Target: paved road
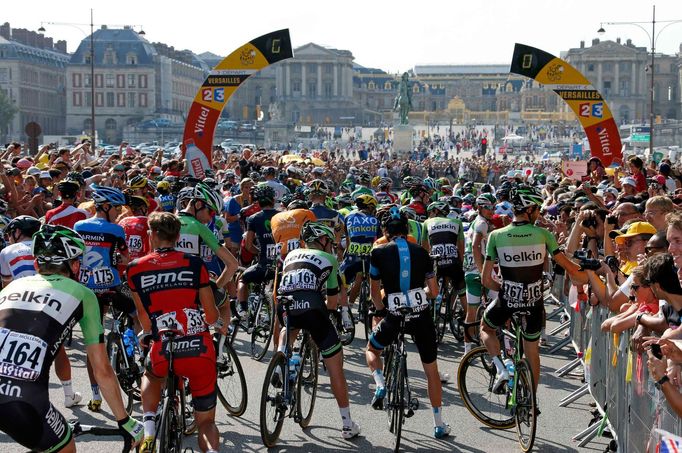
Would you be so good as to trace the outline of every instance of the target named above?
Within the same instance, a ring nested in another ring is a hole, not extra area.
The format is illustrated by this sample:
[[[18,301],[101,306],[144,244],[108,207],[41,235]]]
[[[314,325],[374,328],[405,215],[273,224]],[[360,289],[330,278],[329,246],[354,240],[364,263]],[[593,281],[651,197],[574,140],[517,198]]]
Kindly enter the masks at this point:
[[[358,439],[347,441],[340,438],[340,417],[330,390],[328,377],[321,375],[317,401],[311,426],[303,431],[288,418],[285,422],[279,445],[274,451],[328,452],[333,451],[390,451],[393,438],[388,432],[385,413],[370,409],[372,380],[367,371],[360,339],[356,339],[354,343],[345,349],[346,374],[349,385],[352,415],[362,428],[362,434]],[[410,344],[409,371],[412,386],[421,406],[412,418],[407,419],[403,432],[403,451],[430,451],[483,453],[520,451],[514,430],[496,431],[482,427],[463,406],[453,378],[444,388],[444,419],[453,427],[453,435],[445,440],[437,440],[432,437],[433,422],[426,392],[425,379],[415,348]],[[584,397],[569,408],[558,408],[558,401],[581,384],[578,376],[558,379],[551,373],[572,358],[568,347],[557,356],[543,355],[542,381],[539,392],[539,401],[542,412],[538,424],[538,434],[535,451],[544,452],[603,451],[607,441],[603,439],[591,444],[587,448],[579,449],[570,437],[586,427],[589,420],[589,397]],[[260,391],[267,362],[258,363],[244,356],[242,360],[247,378],[249,397],[246,413],[240,418],[231,418],[219,405],[218,412],[218,425],[222,438],[222,451],[264,451],[258,428]],[[68,419],[77,418],[84,424],[115,424],[109,413],[92,414],[83,406],[71,409],[63,409],[63,394],[59,385],[52,384],[50,390],[52,401]],[[77,337],[69,353],[72,361],[74,387],[88,399],[90,394],[82,353],[77,349]],[[454,377],[463,351],[451,336],[446,336],[447,345],[441,348],[438,366]],[[108,438],[84,437],[78,439],[78,451],[97,452],[116,452],[120,447],[122,442]],[[0,432],[0,452],[21,452],[26,451]],[[187,445],[198,451],[195,435],[187,439]],[[245,353],[247,344],[237,341],[237,348]],[[53,383],[59,382],[53,375]]]

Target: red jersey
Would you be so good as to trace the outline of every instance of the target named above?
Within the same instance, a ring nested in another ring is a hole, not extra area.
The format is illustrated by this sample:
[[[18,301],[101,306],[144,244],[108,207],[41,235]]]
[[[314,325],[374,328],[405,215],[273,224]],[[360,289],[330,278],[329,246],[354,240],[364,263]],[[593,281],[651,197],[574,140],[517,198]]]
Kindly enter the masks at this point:
[[[58,207],[50,210],[45,215],[45,224],[59,225],[73,229],[76,222],[84,220],[90,216],[87,212],[72,205],[63,204]]]
[[[149,253],[150,251],[150,245],[148,229],[148,221],[146,216],[131,216],[123,219],[118,223],[124,229],[126,237],[126,241],[128,248],[129,257],[131,260],[139,258]]]
[[[170,329],[179,331],[186,336],[202,334],[208,335],[208,328],[202,316],[199,295],[199,289],[209,285],[209,275],[203,260],[199,257],[171,249],[159,249],[143,257],[133,261],[128,265],[127,278],[130,289],[137,293],[152,323],[152,334],[157,337],[159,330]]]

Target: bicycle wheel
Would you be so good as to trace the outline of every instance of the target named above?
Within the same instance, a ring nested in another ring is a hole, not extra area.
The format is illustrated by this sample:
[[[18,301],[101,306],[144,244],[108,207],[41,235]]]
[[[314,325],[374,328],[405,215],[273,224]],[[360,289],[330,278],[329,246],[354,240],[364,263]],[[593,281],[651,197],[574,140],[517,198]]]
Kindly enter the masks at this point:
[[[157,437],[159,448],[158,452],[177,453],[182,453],[182,428],[179,422],[178,414],[174,402],[175,395],[164,399]]]
[[[255,315],[254,326],[251,335],[251,357],[259,362],[264,357],[267,352],[273,335],[274,321],[274,312],[271,300],[264,292],[261,295],[257,311]]]
[[[537,405],[531,369],[529,364],[526,359],[522,359],[516,366],[516,405],[514,411],[517,433],[520,445],[523,451],[527,452],[531,450],[535,440],[537,420]]]
[[[447,310],[446,295],[444,291],[442,285],[439,295],[442,296],[440,305],[437,307],[434,306],[434,326],[436,330],[436,338],[437,344],[442,344],[446,328],[447,320],[446,321],[447,314]]]
[[[369,304],[370,304],[368,283],[364,279],[361,283],[359,299],[360,300],[359,307],[360,314],[364,325],[365,336],[365,340],[369,340],[369,336],[372,330],[372,317],[369,312]]]
[[[404,398],[405,386],[405,378],[401,361],[405,358],[393,350],[392,357],[392,362],[390,368],[390,376],[387,382],[386,408],[389,422],[389,431],[394,434],[394,451],[398,452],[400,447],[402,428],[404,421],[404,410],[406,406]]]
[[[317,390],[319,367],[319,352],[309,335],[305,335],[306,340],[301,347],[301,353],[302,361],[297,381],[296,392],[296,397],[297,413],[301,417],[299,424],[302,428],[306,428],[310,423],[314,409]]]
[[[283,387],[277,388],[272,383],[272,377],[278,368],[280,374],[281,380],[288,379],[287,373],[286,358],[284,353],[278,351],[271,359],[266,373],[264,379],[262,390],[260,406],[260,431],[262,440],[265,446],[269,448],[274,447],[281,432],[284,418],[286,415],[288,408],[285,398]]]
[[[222,351],[217,351],[217,381],[218,397],[222,404],[230,415],[237,417],[243,415],[246,409],[248,401],[246,379],[239,358],[234,349],[228,342],[225,342]]]
[[[121,349],[121,338],[119,334],[115,332],[109,332],[106,339],[106,350],[112,367],[117,377],[124,396],[124,403],[127,414],[132,414],[134,402],[140,400],[141,373],[136,369],[130,369],[126,362],[124,355],[126,351]],[[131,365],[136,366],[133,362]]]
[[[463,307],[460,300],[459,296],[455,294],[450,297],[450,300],[454,299],[454,305],[451,301],[448,306],[450,310],[449,323],[451,332],[458,342],[462,342],[464,339],[464,323],[465,315]]]
[[[481,346],[473,349],[462,358],[458,370],[458,388],[465,406],[476,419],[487,426],[498,429],[508,429],[514,426],[514,418],[507,406],[507,394],[497,395],[491,391],[496,375],[496,368],[485,347]]]
[[[329,318],[343,346],[347,346],[353,342],[355,336],[355,332],[354,325],[349,331],[345,331],[342,324],[341,316],[340,312],[336,311],[329,311]]]

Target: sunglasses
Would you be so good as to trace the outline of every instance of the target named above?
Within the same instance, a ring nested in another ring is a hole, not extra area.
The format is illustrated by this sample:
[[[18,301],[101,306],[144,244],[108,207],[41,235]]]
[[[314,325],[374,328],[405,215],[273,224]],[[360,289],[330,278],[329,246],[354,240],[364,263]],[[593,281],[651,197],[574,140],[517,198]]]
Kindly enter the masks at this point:
[[[646,254],[650,254],[653,251],[665,251],[666,249],[666,247],[662,246],[646,246],[645,249],[644,248]]]

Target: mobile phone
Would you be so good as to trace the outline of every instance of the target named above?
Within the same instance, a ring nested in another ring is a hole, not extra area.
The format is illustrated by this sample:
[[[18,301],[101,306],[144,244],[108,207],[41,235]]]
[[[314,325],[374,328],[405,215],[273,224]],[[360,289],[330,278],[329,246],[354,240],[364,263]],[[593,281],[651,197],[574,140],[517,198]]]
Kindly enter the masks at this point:
[[[650,348],[652,353],[654,356],[655,357],[660,360],[663,359],[663,356],[661,348],[659,344],[652,344]]]

